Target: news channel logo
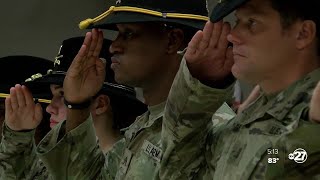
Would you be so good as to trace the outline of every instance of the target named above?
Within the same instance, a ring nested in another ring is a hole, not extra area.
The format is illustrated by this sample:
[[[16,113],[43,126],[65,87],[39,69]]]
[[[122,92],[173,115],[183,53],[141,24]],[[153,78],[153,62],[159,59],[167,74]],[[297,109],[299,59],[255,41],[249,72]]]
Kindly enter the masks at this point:
[[[306,161],[308,157],[307,152],[303,149],[301,148],[296,149],[292,154],[291,152],[288,156],[288,157],[290,160],[294,160],[295,162],[300,164],[305,162]]]

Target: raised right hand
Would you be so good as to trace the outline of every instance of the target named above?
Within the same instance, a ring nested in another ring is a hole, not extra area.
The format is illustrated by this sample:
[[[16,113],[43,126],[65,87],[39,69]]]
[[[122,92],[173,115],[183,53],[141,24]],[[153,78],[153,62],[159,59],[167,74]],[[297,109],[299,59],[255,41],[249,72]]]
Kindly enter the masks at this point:
[[[87,32],[84,42],[82,46],[69,68],[63,84],[64,92],[64,96],[67,101],[71,103],[80,103],[84,102],[88,100],[98,93],[98,92],[102,87],[105,77],[105,66],[106,64],[104,60],[99,59],[99,55],[102,47],[103,41],[103,36],[102,32],[97,30],[98,29],[93,29],[92,32]]]
[[[12,130],[16,131],[27,130],[31,130],[36,128],[40,123],[43,118],[41,105],[39,103],[35,104],[33,100],[33,98],[29,90],[24,86],[18,84],[16,85],[10,89],[10,96],[6,98],[5,103],[5,122],[8,127]]]
[[[231,30],[230,24],[221,22],[213,23],[208,21],[204,27],[203,31],[199,31],[195,34],[190,42],[189,42],[187,50],[185,54],[185,58],[188,64],[188,66],[192,75],[200,80],[213,81],[219,81],[224,80],[227,76],[231,74],[231,69],[234,62],[232,48],[229,47],[227,37]]]

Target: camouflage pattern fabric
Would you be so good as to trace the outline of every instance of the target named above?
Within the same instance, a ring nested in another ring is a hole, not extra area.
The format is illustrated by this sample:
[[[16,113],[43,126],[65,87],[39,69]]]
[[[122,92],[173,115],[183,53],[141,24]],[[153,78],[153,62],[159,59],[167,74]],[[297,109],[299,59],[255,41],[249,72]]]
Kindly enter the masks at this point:
[[[235,113],[231,110],[224,108],[223,112],[233,112],[229,115],[223,114],[219,111],[214,115],[215,111],[225,102],[231,102],[233,95],[233,85],[226,89],[214,89],[204,85],[199,81],[192,77],[187,67],[185,59],[183,59],[169,94],[165,110],[162,134],[162,139],[164,152],[159,173],[159,179],[192,179],[198,173],[200,169],[205,163],[205,148],[206,138],[210,130],[213,125],[219,127],[226,123],[228,119],[234,117]]]
[[[0,163],[3,168],[0,169],[1,174],[0,179],[17,179],[44,180],[53,178],[49,173],[49,172],[44,164],[38,157],[35,150],[35,145],[33,140],[34,131],[28,132],[16,132],[11,130],[6,126],[3,133],[7,135],[3,138],[7,140],[1,145],[0,157],[1,163]],[[64,128],[64,122],[57,125],[59,131]],[[119,147],[123,147],[121,146],[121,140],[115,148],[118,152]],[[24,164],[20,160],[28,162]],[[18,144],[12,142],[18,142]],[[46,143],[45,141],[42,143]]]
[[[313,89],[320,78],[320,70],[315,70],[283,91],[269,95],[263,94],[241,114],[230,120],[218,126],[212,126],[211,116],[221,103],[217,99],[226,97],[222,92],[218,93],[207,87],[198,83],[191,76],[185,63],[184,63],[175,80],[168,99],[168,105],[165,110],[163,132],[163,144],[164,156],[160,167],[158,179],[217,179],[221,180],[246,179],[284,179],[288,178],[297,179],[301,177],[319,178],[319,157],[320,149],[316,134],[320,129],[320,125],[308,122],[305,116]],[[288,155],[298,148],[306,148],[312,158],[307,160],[305,164],[298,165],[288,160]],[[275,164],[269,163],[269,158],[280,158]]]
[[[208,170],[213,178],[222,179],[263,179],[270,177],[284,178],[279,173],[272,172],[278,168],[270,168],[275,165],[269,162],[269,158],[279,158],[278,162],[274,163],[278,166],[283,167],[282,173],[288,172],[288,163],[285,162],[288,160],[289,150],[294,146],[293,143],[297,140],[313,138],[304,134],[297,135],[295,140],[292,135],[297,133],[296,129],[300,131],[308,126],[320,129],[319,124],[310,124],[305,115],[311,96],[313,90],[320,76],[320,71],[317,70],[305,76],[305,77],[289,86],[288,88],[280,92],[269,95],[263,94],[241,114],[227,123],[224,127],[213,129],[206,143],[208,149],[206,159],[209,165]],[[320,152],[319,146],[312,146],[315,148],[310,151]],[[313,169],[315,164],[313,164],[304,170],[308,173],[308,169]],[[315,174],[304,174],[311,177]],[[290,137],[290,141],[284,140]],[[301,148],[307,148],[302,144]]]
[[[3,127],[3,135],[0,147],[0,179],[6,180],[15,179],[24,180],[28,179],[33,180],[45,180],[49,178],[48,173],[43,163],[39,159],[36,154],[35,149],[35,145],[34,138],[35,130],[27,132],[16,132],[9,129],[4,122]]]
[[[101,151],[96,141],[94,128],[91,116],[83,123],[73,130],[64,135],[64,128],[60,126],[56,126],[40,143],[37,149],[37,152],[54,179],[131,179],[140,179],[138,180],[151,179],[155,174],[159,165],[162,152],[160,139],[161,135],[163,111],[165,103],[159,105],[148,107],[148,111],[144,114],[138,117],[134,123],[126,130],[124,139],[116,143],[106,156]]]
[[[280,138],[279,140],[273,149],[277,151],[278,149],[280,154],[274,155],[265,155],[264,161],[268,161],[268,157],[272,156],[275,158],[279,158],[280,163],[272,163],[268,164],[266,175],[266,179],[285,179],[296,180],[304,178],[309,179],[320,179],[320,152],[319,154],[320,147],[320,143],[318,143],[318,138],[320,130],[320,126],[312,123],[304,121],[305,122],[300,123],[299,127],[292,132]],[[303,148],[307,153],[307,160],[303,163],[297,163],[293,160],[289,159],[289,155],[299,148]]]

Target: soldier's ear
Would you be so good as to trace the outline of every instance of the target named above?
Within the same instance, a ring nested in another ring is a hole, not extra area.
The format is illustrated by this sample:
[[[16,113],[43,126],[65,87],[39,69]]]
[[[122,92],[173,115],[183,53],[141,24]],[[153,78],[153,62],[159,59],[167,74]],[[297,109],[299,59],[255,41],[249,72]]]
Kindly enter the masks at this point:
[[[105,113],[108,109],[110,104],[110,100],[108,96],[106,95],[99,95],[94,101],[93,105],[92,109],[96,115],[102,115],[100,114]]]
[[[184,33],[182,29],[173,29],[169,31],[168,36],[168,42],[167,53],[170,54],[176,54],[180,49],[183,44],[184,40]]]
[[[316,39],[316,34],[317,28],[316,30],[316,25],[314,22],[314,21],[309,20],[305,20],[301,22],[298,22],[296,26],[297,27],[296,36],[296,47],[299,49],[304,49],[312,44],[314,44]]]

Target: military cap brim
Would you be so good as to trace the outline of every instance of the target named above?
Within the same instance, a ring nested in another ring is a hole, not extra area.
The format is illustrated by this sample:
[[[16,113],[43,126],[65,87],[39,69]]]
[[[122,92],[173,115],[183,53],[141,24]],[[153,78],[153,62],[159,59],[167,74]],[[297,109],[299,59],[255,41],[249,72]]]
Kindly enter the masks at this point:
[[[151,15],[133,12],[114,12],[109,15],[103,20],[97,24],[92,25],[87,28],[92,28],[109,29],[113,30],[117,30],[116,25],[116,24],[131,23],[155,22],[173,23],[197,29],[203,29],[204,25],[205,25],[205,21],[194,20],[190,19],[167,18],[159,17]]]
[[[37,91],[35,92],[33,91],[27,86],[30,91],[31,91],[33,98],[40,99],[39,103],[40,102],[45,103],[50,103],[50,99],[52,99],[52,95],[50,89],[48,89],[45,87],[37,87],[36,89]],[[1,86],[0,99],[4,99],[10,95],[10,88],[14,86],[13,84],[1,84]],[[16,83],[19,84],[26,85],[23,82]]]
[[[6,98],[10,93],[10,88],[15,86],[15,84],[22,84],[27,78],[36,73],[45,73],[53,64],[53,62],[47,59],[42,58],[33,56],[23,55],[16,55],[12,56],[0,57],[0,67],[2,68],[0,72],[0,91],[1,95],[0,98]],[[49,99],[51,93],[45,92],[42,87],[38,87],[38,91],[42,93],[36,94],[37,98],[44,99]],[[35,93],[31,91],[34,97],[35,97]]]
[[[37,88],[41,86],[41,87],[45,86],[49,87],[51,84],[63,86],[64,78],[65,80],[66,72],[59,74],[56,73],[52,74],[48,74],[36,79],[30,81],[26,81],[24,84],[29,87],[29,88],[35,92],[37,91]],[[104,82],[104,83],[101,90],[100,89],[99,94],[105,94],[117,96],[121,96],[126,97],[130,99],[135,99],[135,96],[132,96],[130,91],[132,91],[132,88],[129,88],[125,86],[118,84],[106,82]]]
[[[142,113],[146,111],[147,107],[146,105],[136,98],[135,93],[136,92],[132,93],[133,89],[129,87],[118,84],[104,82],[103,86],[99,93],[100,94],[106,94],[106,95],[114,97],[117,101],[121,102],[121,106],[125,107],[122,109],[134,109],[138,112],[142,112]]]
[[[219,2],[214,8],[210,17],[210,21],[215,23],[221,20],[226,16],[228,15],[242,5],[248,1],[249,0],[222,0],[222,2]]]
[[[63,85],[63,80],[64,82],[65,75],[59,74],[48,74],[46,75],[45,75],[40,78],[38,78],[34,80],[30,81],[26,81],[25,84],[28,85],[38,84],[45,85],[45,84],[50,85],[50,84]]]
[[[23,84],[27,86],[34,95],[35,98],[40,98],[41,94],[48,94],[46,98],[52,98],[52,94],[50,89],[50,85],[52,84],[57,85],[63,85],[63,80],[64,82],[65,75],[57,74],[48,74],[39,78],[29,81],[24,82]]]
[[[79,27],[81,29],[92,28],[113,29],[115,24],[132,23],[155,22],[161,22],[172,23],[184,26],[188,28],[203,29],[205,23],[209,20],[208,15],[207,4],[206,0],[189,0],[187,3],[183,0],[142,0],[117,0],[114,6],[111,6],[108,10],[93,18],[89,18],[84,20],[80,22]]]
[[[123,104],[122,106],[127,109],[134,109],[138,111],[139,112],[144,112],[146,109],[146,105],[137,99],[133,94],[133,89],[119,84],[104,82],[102,89],[100,90],[98,94],[106,94],[106,95],[114,97],[117,101],[119,101]],[[25,82],[25,85],[33,92],[35,97],[40,98],[38,97],[41,93],[44,94],[51,94],[50,87],[51,84],[64,86],[63,85],[63,84],[66,74],[62,72],[61,74],[48,74],[34,80]],[[42,87],[41,89],[38,87]],[[45,89],[43,88],[48,87]]]

